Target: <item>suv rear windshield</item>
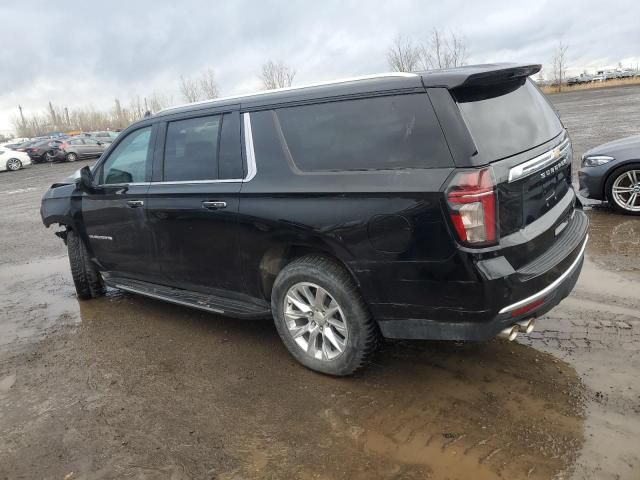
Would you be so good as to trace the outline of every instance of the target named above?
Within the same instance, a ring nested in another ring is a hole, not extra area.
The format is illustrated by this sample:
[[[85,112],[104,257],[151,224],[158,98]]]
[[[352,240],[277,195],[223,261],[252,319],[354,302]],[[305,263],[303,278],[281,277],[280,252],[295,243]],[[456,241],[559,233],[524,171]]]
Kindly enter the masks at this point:
[[[508,157],[535,147],[550,140],[562,131],[562,125],[557,115],[542,93],[528,80],[511,83],[482,87],[458,89],[452,91],[478,149],[478,160],[489,162]]]
[[[339,101],[277,109],[277,116],[288,150],[296,167],[302,172],[319,172],[449,167],[453,163],[441,129],[426,94],[407,94]]]

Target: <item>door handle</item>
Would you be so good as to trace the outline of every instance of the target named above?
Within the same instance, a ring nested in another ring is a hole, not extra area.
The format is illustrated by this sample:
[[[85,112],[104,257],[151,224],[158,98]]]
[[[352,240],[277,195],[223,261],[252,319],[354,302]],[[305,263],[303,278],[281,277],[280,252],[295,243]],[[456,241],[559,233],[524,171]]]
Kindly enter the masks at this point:
[[[132,208],[136,208],[144,206],[144,201],[140,200],[129,200],[126,202],[128,206]]]
[[[213,210],[226,208],[227,204],[223,201],[203,201],[202,204],[203,208]]]

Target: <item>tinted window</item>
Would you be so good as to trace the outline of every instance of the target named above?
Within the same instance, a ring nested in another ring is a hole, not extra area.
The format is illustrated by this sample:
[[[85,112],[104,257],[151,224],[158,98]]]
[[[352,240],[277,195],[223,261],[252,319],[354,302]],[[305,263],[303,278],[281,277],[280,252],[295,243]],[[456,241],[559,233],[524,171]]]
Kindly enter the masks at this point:
[[[83,145],[84,143],[82,139],[73,139],[68,142],[68,143],[72,145]]]
[[[279,109],[277,114],[289,151],[296,166],[303,171],[374,170],[405,168],[431,168],[451,165],[452,161],[441,130],[426,94],[411,94],[334,102]]]
[[[217,155],[220,125],[220,116],[209,116],[171,122],[168,124],[166,136],[164,163],[164,181],[210,180],[218,178],[218,172]]]
[[[145,127],[131,133],[120,142],[112,152],[104,163],[102,167],[101,183],[107,184],[142,182],[146,181],[146,167],[149,150],[149,146],[151,133],[151,127]]]
[[[558,135],[562,131],[562,126],[555,112],[541,92],[529,81],[496,86],[471,88],[454,91],[454,95],[478,149],[478,158],[487,162],[504,158],[540,145]]]

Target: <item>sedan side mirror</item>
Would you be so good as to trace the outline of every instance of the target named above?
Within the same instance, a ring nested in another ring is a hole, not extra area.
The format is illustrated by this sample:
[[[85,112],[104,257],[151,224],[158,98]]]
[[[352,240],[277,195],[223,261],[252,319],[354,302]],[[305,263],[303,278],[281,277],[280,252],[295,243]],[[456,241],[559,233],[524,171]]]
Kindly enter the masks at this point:
[[[86,192],[90,193],[96,190],[96,186],[95,181],[93,175],[88,165],[80,169],[80,174],[77,182],[80,189]]]
[[[101,141],[97,141],[98,146],[99,145],[103,145],[103,142]]]

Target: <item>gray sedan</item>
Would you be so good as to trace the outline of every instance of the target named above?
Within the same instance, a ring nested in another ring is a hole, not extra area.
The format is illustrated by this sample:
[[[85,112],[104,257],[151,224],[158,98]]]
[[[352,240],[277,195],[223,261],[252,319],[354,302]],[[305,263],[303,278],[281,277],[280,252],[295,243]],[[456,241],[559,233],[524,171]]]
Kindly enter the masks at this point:
[[[579,171],[580,194],[587,198],[599,200],[607,200],[612,208],[622,213],[634,215],[640,215],[640,135],[638,135],[603,144],[588,151],[582,156],[582,166]]]

